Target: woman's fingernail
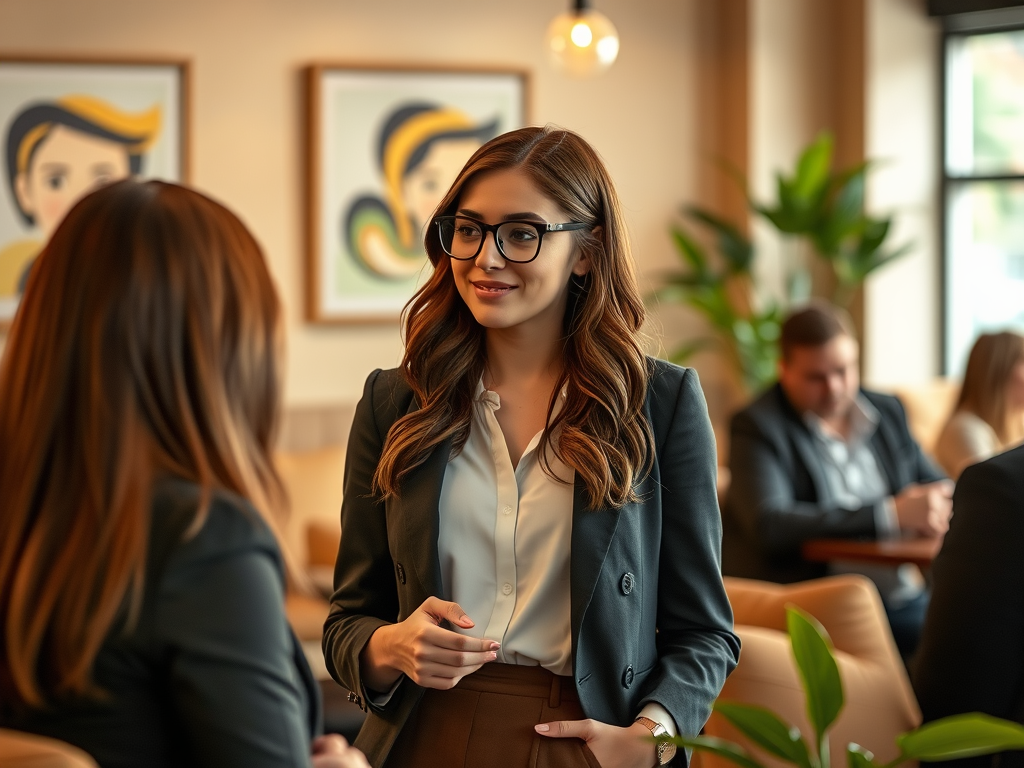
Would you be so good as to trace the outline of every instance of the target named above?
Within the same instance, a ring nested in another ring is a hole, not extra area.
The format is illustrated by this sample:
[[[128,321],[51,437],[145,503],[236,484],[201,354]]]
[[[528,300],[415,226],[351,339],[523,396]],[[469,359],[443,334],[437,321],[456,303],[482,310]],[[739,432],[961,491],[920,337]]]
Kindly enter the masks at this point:
[[[489,650],[494,651],[496,651],[500,649],[500,644],[496,642],[491,642]]]
[[[549,732],[550,728],[548,724],[539,724],[534,727],[537,732],[544,733]]]
[[[491,660],[496,660],[496,653],[492,652],[488,654],[488,659]]]

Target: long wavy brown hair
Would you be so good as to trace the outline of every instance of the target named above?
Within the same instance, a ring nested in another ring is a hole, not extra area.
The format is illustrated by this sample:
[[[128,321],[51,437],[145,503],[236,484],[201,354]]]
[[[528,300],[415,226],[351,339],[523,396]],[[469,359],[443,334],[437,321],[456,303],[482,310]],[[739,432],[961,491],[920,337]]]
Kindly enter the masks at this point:
[[[250,499],[273,526],[285,497],[269,457],[278,404],[279,302],[259,247],[240,221],[229,210],[196,192],[167,183],[122,181],[85,197],[66,217],[34,266],[10,334],[0,376],[0,621],[0,700],[12,708],[37,708],[58,700],[97,693],[90,676],[94,660],[107,634],[135,621],[143,592],[153,483],[164,474],[195,481],[203,490],[192,533],[202,527],[213,490],[222,488]]]
[[[642,413],[649,375],[641,330],[645,316],[623,218],[613,184],[599,156],[585,140],[568,130],[532,127],[506,133],[485,144],[471,157],[436,210],[439,215],[454,213],[465,185],[482,174],[514,168],[527,174],[541,192],[567,212],[572,221],[586,223],[591,228],[572,232],[575,243],[592,267],[583,278],[573,276],[564,324],[562,375],[549,403],[548,422],[543,438],[566,465],[572,467],[585,484],[590,507],[619,507],[638,498],[633,485],[651,466],[651,431]],[[450,438],[455,450],[461,450],[469,436],[473,393],[485,363],[485,333],[459,295],[435,227],[428,230],[424,244],[435,270],[404,311],[406,350],[401,367],[420,407],[397,421],[388,434],[374,479],[383,496],[398,495],[403,475],[426,459],[434,447]],[[563,408],[552,418],[556,395],[565,384],[566,398]]]
[[[1007,387],[1016,366],[1024,361],[1024,335],[1009,331],[980,335],[974,344],[969,355],[961,389],[954,411],[965,410],[973,413],[990,425],[1004,446],[1024,438],[1024,423],[1021,412],[1012,412],[1007,403]]]

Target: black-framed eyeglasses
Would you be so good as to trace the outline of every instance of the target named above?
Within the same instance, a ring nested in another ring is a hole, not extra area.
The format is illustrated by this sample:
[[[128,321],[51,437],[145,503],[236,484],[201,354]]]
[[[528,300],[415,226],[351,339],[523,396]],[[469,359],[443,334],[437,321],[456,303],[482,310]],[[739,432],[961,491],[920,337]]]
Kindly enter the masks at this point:
[[[492,232],[499,252],[508,261],[516,263],[527,263],[533,261],[539,253],[544,235],[551,232],[579,230],[589,228],[588,224],[576,222],[562,223],[546,223],[524,220],[510,220],[491,225],[462,215],[437,216],[434,221],[438,229],[441,245],[446,254],[456,260],[471,260],[476,258],[481,251],[488,232]]]

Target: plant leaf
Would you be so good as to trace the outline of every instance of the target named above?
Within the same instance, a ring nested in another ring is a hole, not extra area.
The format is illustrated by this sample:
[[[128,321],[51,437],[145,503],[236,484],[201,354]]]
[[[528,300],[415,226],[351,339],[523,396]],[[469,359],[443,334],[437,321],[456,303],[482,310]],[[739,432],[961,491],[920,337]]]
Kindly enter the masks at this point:
[[[857,744],[851,743],[847,746],[848,768],[881,768],[874,761],[874,757],[873,753]]]
[[[690,267],[699,279],[703,280],[708,270],[708,260],[703,250],[688,234],[678,227],[673,227],[672,232],[673,240],[684,263]]]
[[[817,620],[796,606],[787,605],[787,625],[794,655],[806,694],[808,719],[816,731],[817,743],[821,744],[826,731],[833,724],[844,704],[843,690],[838,668],[827,633]]]
[[[810,202],[824,194],[828,185],[833,151],[833,138],[830,133],[824,132],[818,136],[815,140],[802,154],[798,162],[796,173],[792,183],[792,190],[795,196],[802,200]]]
[[[675,736],[668,740],[679,746],[711,753],[730,761],[743,768],[765,768],[762,764],[755,759],[741,747],[731,742],[714,737],[704,736],[691,737]]]
[[[688,215],[710,228],[717,234],[719,251],[725,260],[729,271],[733,273],[749,273],[754,254],[753,246],[750,240],[735,226],[711,213],[697,207],[691,207],[686,211]]]
[[[1024,749],[1024,726],[976,712],[953,716],[934,721],[897,737],[897,744],[908,758],[923,761],[940,761],[995,753],[1011,749]]]
[[[761,707],[728,702],[716,702],[714,709],[751,740],[771,754],[793,763],[802,768],[811,768],[811,761],[806,744],[797,728],[786,724],[773,713]]]

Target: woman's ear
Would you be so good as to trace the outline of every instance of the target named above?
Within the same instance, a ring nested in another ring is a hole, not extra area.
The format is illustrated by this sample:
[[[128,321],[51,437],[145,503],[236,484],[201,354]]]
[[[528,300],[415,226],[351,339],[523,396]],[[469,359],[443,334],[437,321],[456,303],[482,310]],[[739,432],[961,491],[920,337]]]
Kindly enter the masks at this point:
[[[583,249],[580,249],[576,262],[572,270],[573,274],[580,276],[586,275],[590,270],[591,266],[591,262]],[[603,249],[603,227],[597,225],[590,233],[592,237],[597,239]]]

